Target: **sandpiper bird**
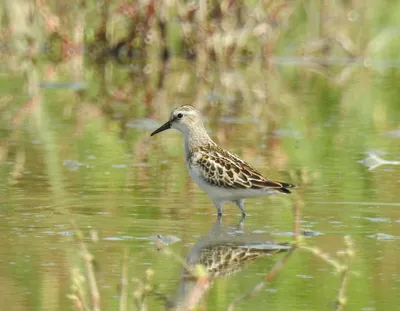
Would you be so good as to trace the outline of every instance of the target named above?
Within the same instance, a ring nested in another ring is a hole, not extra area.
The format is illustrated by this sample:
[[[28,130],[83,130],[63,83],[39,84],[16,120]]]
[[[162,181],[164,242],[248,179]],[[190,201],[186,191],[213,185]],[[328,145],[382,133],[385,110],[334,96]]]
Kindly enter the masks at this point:
[[[277,193],[291,193],[288,189],[296,186],[288,183],[267,180],[256,170],[250,165],[236,155],[225,150],[218,146],[209,136],[203,124],[200,112],[190,105],[184,105],[173,110],[168,121],[152,133],[151,136],[171,128],[180,131],[184,137],[184,145],[186,162],[190,175],[200,188],[208,194],[216,207],[219,217],[222,216],[222,203],[229,201],[233,202],[238,206],[242,213],[245,218],[244,200],[245,198],[266,196]]]

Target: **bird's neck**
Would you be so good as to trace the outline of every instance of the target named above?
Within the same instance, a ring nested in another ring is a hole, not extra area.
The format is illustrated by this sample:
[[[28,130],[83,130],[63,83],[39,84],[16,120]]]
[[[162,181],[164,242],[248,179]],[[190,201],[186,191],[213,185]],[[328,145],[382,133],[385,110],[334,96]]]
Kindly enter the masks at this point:
[[[184,133],[184,137],[185,155],[187,159],[191,151],[196,148],[199,147],[209,144],[214,144],[214,143],[206,131],[204,127],[200,127],[202,128],[190,129],[189,128],[188,132]]]

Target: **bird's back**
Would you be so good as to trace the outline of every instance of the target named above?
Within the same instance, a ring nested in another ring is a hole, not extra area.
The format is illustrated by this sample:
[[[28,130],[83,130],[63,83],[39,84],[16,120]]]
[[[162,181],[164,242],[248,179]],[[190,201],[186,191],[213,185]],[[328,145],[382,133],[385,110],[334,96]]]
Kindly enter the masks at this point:
[[[212,143],[198,147],[192,150],[188,156],[188,163],[189,169],[193,169],[197,170],[201,177],[209,184],[213,186],[227,189],[244,190],[274,190],[286,193],[290,193],[289,188],[296,187],[292,184],[268,180],[249,164],[236,155]]]

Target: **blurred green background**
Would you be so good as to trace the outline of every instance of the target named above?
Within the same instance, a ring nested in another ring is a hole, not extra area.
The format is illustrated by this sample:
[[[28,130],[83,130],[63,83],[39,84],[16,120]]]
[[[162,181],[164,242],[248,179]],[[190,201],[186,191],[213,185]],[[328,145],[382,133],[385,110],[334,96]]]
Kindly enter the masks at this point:
[[[95,271],[103,310],[114,310],[120,306],[122,262],[125,249],[129,254],[126,261],[128,310],[140,309],[135,304],[142,288],[134,279],[144,279],[148,268],[153,272],[152,289],[144,303],[149,310],[165,309],[160,296],[173,297],[179,285],[182,266],[179,261],[156,250],[152,239],[157,235],[177,237],[180,241],[170,246],[174,254],[183,258],[200,237],[206,235],[216,220],[215,208],[209,199],[189,178],[184,161],[182,139],[177,132],[166,132],[150,139],[149,134],[169,117],[170,110],[179,105],[192,104],[203,112],[211,137],[225,148],[243,157],[269,178],[301,184],[295,195],[246,200],[246,209],[249,214],[242,231],[283,241],[291,241],[293,199],[297,198],[303,207],[301,227],[319,233],[306,239],[307,243],[334,256],[344,248],[343,237],[349,235],[353,240],[355,253],[345,293],[345,310],[395,310],[400,304],[400,242],[400,167],[396,166],[400,160],[400,1],[247,1],[241,0],[201,1],[98,1],[4,0],[0,5],[0,224],[0,299],[5,310],[79,310],[69,294],[76,293],[72,276],[78,271],[87,276],[73,222],[85,236],[84,241],[95,259]],[[340,286],[340,277],[331,266],[309,253],[300,250],[291,257],[278,277],[257,295],[238,304],[235,310],[333,310]],[[230,277],[217,280],[203,300],[201,310],[225,310],[232,301],[252,288],[282,255],[278,254],[258,261]],[[225,207],[224,223],[235,225],[239,220],[237,207],[230,205]]]

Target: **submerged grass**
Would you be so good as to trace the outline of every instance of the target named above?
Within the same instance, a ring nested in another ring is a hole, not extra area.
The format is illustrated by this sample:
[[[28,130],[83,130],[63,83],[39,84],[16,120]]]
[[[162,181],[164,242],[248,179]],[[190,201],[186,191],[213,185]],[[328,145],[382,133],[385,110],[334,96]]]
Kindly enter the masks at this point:
[[[79,248],[83,260],[84,272],[81,272],[76,266],[72,270],[72,293],[68,297],[75,302],[74,303],[78,310],[92,310],[97,311],[101,310],[101,298],[99,292],[96,275],[94,267],[94,257],[89,251],[84,239],[82,232],[77,229],[76,224],[72,222],[73,227],[74,227]]]

